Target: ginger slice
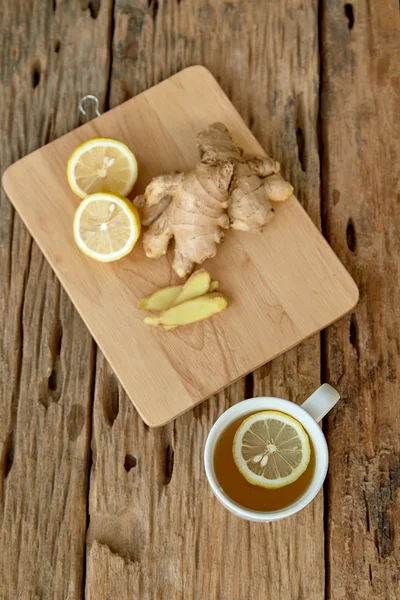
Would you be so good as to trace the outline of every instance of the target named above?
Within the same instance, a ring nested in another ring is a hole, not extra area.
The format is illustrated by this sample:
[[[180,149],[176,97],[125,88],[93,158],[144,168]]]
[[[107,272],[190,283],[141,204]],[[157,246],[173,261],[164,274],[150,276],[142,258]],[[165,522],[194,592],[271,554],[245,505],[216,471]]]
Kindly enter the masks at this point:
[[[210,294],[206,294],[172,307],[163,312],[159,317],[148,317],[143,320],[146,324],[154,326],[163,326],[167,330],[171,330],[176,327],[193,323],[204,320],[225,309],[228,305],[227,299],[220,293],[215,292]]]
[[[219,287],[219,282],[218,280],[214,280],[212,281],[211,282],[208,291],[208,293],[210,293],[218,291]]]
[[[138,305],[138,309],[159,312],[167,309],[170,307],[199,296],[212,292],[217,291],[219,285],[219,281],[211,281],[209,273],[202,269],[192,274],[184,285],[171,286],[155,291],[149,296],[139,301]]]
[[[211,281],[210,275],[204,268],[193,273],[186,282],[183,286],[181,292],[175,300],[172,305],[177,305],[196,297],[201,296],[208,293]]]
[[[178,285],[176,286],[171,286],[158,290],[154,292],[149,296],[140,300],[138,304],[138,308],[142,310],[154,311],[158,312],[166,309],[173,305],[174,302],[181,292],[184,285]]]

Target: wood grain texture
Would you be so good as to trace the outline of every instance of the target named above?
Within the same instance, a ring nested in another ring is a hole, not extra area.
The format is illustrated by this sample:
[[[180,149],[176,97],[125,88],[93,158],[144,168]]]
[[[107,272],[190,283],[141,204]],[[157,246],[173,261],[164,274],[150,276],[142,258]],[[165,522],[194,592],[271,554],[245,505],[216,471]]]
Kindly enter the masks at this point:
[[[263,525],[244,523],[222,509],[209,490],[199,457],[202,453],[207,434],[213,422],[229,406],[254,394],[275,394],[300,402],[320,384],[319,335],[314,337],[161,429],[147,430],[102,358],[98,360],[95,400],[93,412],[93,464],[90,489],[90,526],[88,540],[86,589],[88,598],[140,598],[146,600],[258,600],[262,598],[323,600],[325,585],[324,559],[323,500],[321,493],[310,507],[286,522]],[[110,104],[117,105],[186,66],[202,63],[212,71],[266,151],[276,156],[315,223],[319,226],[319,166],[317,140],[318,96],[318,73],[317,4],[305,8],[301,3],[280,3],[260,2],[207,2],[200,1],[158,2],[116,0]],[[304,141],[299,152],[298,141],[303,135]],[[125,462],[136,465],[126,471]]]
[[[324,229],[329,241],[355,277],[361,292],[360,302],[353,314],[328,330],[325,338],[326,376],[341,389],[342,399],[335,414],[329,417],[326,430],[331,456],[327,487],[328,493],[327,517],[328,597],[334,600],[373,598],[377,600],[393,600],[400,597],[400,542],[399,533],[400,511],[400,365],[399,360],[400,336],[399,273],[400,239],[399,187],[400,107],[399,97],[400,25],[398,2],[361,1],[347,6],[346,13],[341,2],[324,2],[322,37],[324,69],[322,103]]]
[[[91,425],[94,347],[90,336],[47,263],[1,190],[0,197],[0,567],[0,600],[77,600],[82,598],[83,583]],[[2,47],[0,53],[0,162],[2,171],[15,160],[78,125],[77,100],[89,88],[103,99],[107,90],[108,52],[104,42],[109,32],[111,3],[102,2],[102,12],[95,21],[82,4],[59,1],[54,2],[30,1],[1,2]],[[87,61],[93,66],[91,71],[79,66]],[[77,29],[80,33],[78,48],[75,41]]]
[[[80,201],[70,190],[65,175],[65,165],[74,148],[83,141],[97,135],[119,139],[131,147],[138,160],[139,176],[134,193],[141,193],[151,178],[162,173],[191,170],[197,162],[196,134],[214,121],[223,121],[248,156],[261,155],[262,150],[212,76],[203,66],[188,68],[12,165],[3,176],[4,188],[43,251],[141,416],[151,426],[161,426],[254,369],[292,347],[347,313],[357,303],[358,291],[354,283],[294,196],[275,207],[275,217],[262,234],[250,235],[230,230],[215,258],[203,264],[221,284],[221,288],[230,300],[229,309],[207,321],[168,334],[162,329],[149,329],[137,307],[138,301],[153,291],[172,284],[172,248],[167,256],[154,261],[146,258],[140,243],[130,255],[113,264],[97,263],[82,254],[74,242],[72,230],[73,214]]]

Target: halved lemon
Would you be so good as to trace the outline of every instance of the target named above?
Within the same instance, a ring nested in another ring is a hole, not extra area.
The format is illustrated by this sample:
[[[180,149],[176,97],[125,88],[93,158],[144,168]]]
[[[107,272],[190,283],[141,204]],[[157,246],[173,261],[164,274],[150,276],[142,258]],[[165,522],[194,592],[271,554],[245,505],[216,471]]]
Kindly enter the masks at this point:
[[[75,214],[73,225],[74,238],[78,246],[84,254],[100,262],[111,262],[119,259],[131,252],[140,234],[141,228],[139,216],[135,207],[127,200],[115,194],[99,193],[88,196],[81,202]]]
[[[306,470],[310,460],[311,451],[308,435],[301,424],[289,415],[276,411],[269,410],[254,414],[244,420],[236,432],[233,443],[233,454],[236,465],[244,477],[252,484],[266,488],[281,488],[296,481]]]
[[[110,192],[125,196],[130,193],[137,179],[138,169],[136,158],[129,148],[121,142],[115,139],[98,137],[87,140],[76,148],[68,160],[67,171],[68,182],[73,192],[80,198],[84,198],[88,195],[101,192]]]

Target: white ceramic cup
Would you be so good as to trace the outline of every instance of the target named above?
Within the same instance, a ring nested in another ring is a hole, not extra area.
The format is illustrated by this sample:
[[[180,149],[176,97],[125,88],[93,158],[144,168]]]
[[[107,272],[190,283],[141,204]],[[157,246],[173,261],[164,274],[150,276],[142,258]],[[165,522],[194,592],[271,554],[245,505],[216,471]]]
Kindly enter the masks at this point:
[[[214,424],[207,438],[204,456],[206,474],[213,492],[219,501],[232,513],[244,519],[259,522],[267,522],[282,519],[290,516],[301,510],[312,501],[321,488],[326,476],[329,461],[327,444],[323,433],[318,423],[335,405],[340,397],[337,391],[328,384],[323,384],[300,406],[290,401],[272,397],[264,397],[254,398],[240,402],[223,413]],[[315,465],[314,474],[309,486],[302,496],[290,505],[280,510],[265,512],[256,511],[243,507],[232,500],[222,489],[216,477],[214,469],[214,453],[217,442],[224,430],[233,422],[243,416],[263,410],[278,410],[293,417],[302,424],[308,434],[313,446],[315,458]]]

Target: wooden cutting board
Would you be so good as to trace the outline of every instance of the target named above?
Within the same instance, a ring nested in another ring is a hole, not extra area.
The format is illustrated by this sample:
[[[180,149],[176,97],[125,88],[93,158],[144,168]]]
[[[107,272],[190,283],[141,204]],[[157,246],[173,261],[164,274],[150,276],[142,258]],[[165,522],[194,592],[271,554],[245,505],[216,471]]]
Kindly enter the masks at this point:
[[[262,234],[251,234],[229,231],[216,257],[204,265],[221,284],[221,289],[231,300],[230,308],[208,321],[169,332],[143,325],[144,314],[137,309],[137,301],[156,289],[177,282],[171,268],[171,254],[160,260],[146,259],[140,241],[133,253],[116,263],[106,264],[96,263],[82,254],[75,245],[72,233],[73,216],[80,200],[70,191],[66,178],[66,161],[76,145],[93,136],[114,137],[126,143],[137,156],[140,174],[133,193],[141,193],[152,176],[193,167],[197,161],[196,134],[213,121],[224,121],[235,139],[248,153],[261,153],[261,148],[211,74],[202,66],[187,69],[22,159],[6,170],[3,185],[12,202],[57,275],[144,421],[151,426],[160,426],[335,321],[353,308],[359,299],[356,285],[296,199],[277,205],[275,217]]]

